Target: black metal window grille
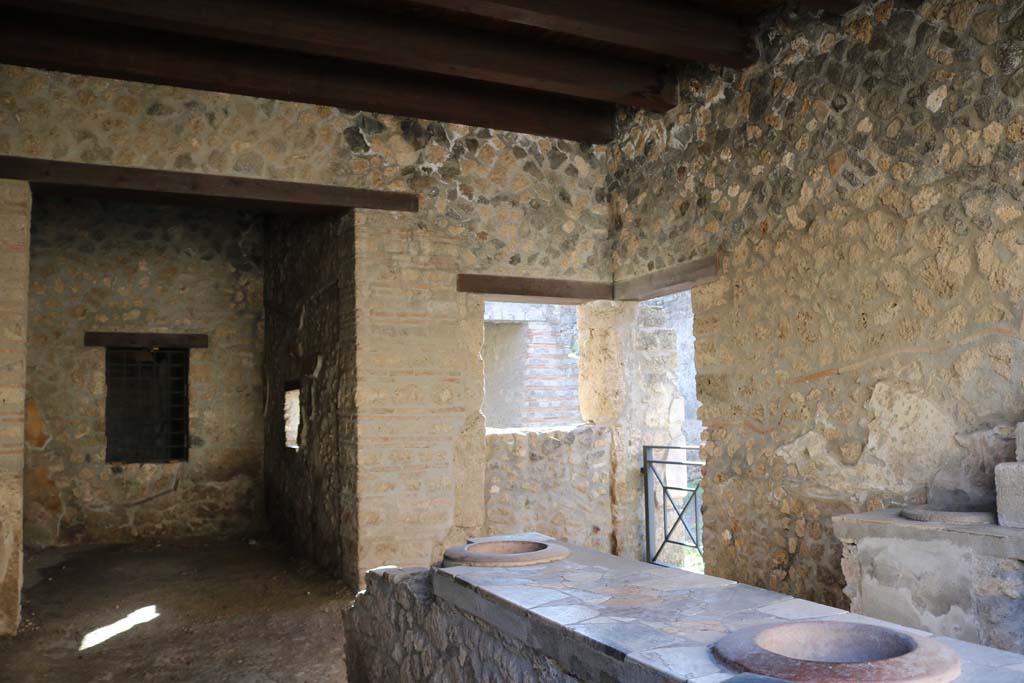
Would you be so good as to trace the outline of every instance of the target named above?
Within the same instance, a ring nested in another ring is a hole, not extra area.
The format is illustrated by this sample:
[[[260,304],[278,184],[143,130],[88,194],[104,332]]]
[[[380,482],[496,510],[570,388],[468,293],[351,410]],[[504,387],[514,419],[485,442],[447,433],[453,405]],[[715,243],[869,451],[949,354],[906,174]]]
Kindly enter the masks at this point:
[[[706,463],[690,456],[699,454],[699,447],[683,446],[661,446],[645,445],[642,452],[643,462],[646,537],[645,561],[664,566],[677,566],[678,557],[670,560],[670,547],[692,549],[703,557],[703,533],[701,472]],[[680,457],[672,457],[672,452],[680,453]],[[670,454],[658,457],[659,452]]]
[[[106,379],[107,389],[106,412],[107,462],[130,463],[163,462],[188,459],[188,379],[189,349],[106,348]]]

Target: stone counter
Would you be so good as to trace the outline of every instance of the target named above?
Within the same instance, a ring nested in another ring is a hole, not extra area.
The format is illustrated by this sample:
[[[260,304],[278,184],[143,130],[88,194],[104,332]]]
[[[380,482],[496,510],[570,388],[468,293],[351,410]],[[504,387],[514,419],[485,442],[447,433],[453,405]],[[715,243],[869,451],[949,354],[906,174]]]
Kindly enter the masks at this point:
[[[909,520],[901,517],[899,508],[837,517],[833,519],[835,533],[844,544],[843,567],[852,611],[940,634],[1024,654],[1024,530],[991,524],[963,526]]]
[[[572,554],[567,560],[529,567],[507,568],[460,567],[425,569],[381,568],[369,574],[367,590],[358,597],[347,621],[349,677],[353,681],[626,681],[638,683],[723,683],[735,676],[711,656],[709,646],[724,634],[747,626],[806,619],[820,619],[880,623],[876,620],[732,581],[636,562],[571,545]],[[959,682],[1010,683],[1024,681],[1024,657],[946,638],[940,639],[961,653],[963,669]],[[926,638],[928,633],[882,623]]]

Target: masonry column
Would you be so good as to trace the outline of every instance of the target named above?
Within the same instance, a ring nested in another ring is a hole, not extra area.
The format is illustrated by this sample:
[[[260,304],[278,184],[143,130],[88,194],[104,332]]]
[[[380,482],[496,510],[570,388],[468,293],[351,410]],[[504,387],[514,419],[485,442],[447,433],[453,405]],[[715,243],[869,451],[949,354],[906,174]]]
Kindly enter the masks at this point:
[[[20,621],[20,594],[22,583],[22,525],[25,376],[29,257],[29,234],[31,215],[31,193],[27,182],[0,179],[0,634],[14,634]]]
[[[611,428],[612,433],[611,482],[610,500],[613,524],[612,553],[636,559],[642,558],[643,535],[642,480],[640,470],[640,433],[637,429],[641,387],[630,376],[633,370],[631,359],[635,358],[636,334],[641,305],[633,302],[612,302],[598,301],[579,306],[577,315],[580,353],[580,409],[583,420]]]
[[[444,548],[479,533],[484,522],[485,432],[481,408],[483,397],[483,370],[481,354],[483,335],[483,300],[455,291],[460,239],[420,229],[406,215],[356,213],[356,280],[357,364],[359,573],[382,564],[424,565],[441,558]]]
[[[676,332],[672,329],[662,306],[629,302],[599,301],[580,306],[578,316],[580,347],[580,408],[583,419],[611,429],[612,437],[610,500],[613,524],[612,548],[615,554],[642,560],[644,539],[643,480],[640,469],[643,445],[667,445],[682,426],[679,419],[673,419],[672,404],[678,397],[678,353],[676,345]]]

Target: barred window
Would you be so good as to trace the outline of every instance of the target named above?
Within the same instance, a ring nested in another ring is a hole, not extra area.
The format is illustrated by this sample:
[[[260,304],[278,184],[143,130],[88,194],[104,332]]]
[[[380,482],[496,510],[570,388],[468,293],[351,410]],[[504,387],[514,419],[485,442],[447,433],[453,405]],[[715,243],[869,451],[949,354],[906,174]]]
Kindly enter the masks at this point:
[[[126,463],[166,462],[187,459],[189,438],[188,409],[188,384],[189,352],[188,348],[162,348],[156,349],[107,347],[106,352],[106,379],[107,389],[106,412],[107,462]]]

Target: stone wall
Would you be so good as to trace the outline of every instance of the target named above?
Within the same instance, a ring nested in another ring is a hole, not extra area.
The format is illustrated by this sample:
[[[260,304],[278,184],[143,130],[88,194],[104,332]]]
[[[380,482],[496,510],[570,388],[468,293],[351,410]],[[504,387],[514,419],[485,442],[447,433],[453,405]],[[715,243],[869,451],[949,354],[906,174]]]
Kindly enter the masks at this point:
[[[610,551],[613,531],[611,512],[611,467],[612,441],[610,428],[582,424],[574,428],[555,428],[535,431],[487,429],[486,535],[512,534],[533,531],[605,552]]]
[[[484,327],[484,340],[481,352],[484,368],[485,391],[482,410],[487,428],[516,428],[525,426],[524,409],[526,398],[526,373],[530,332],[528,322],[500,322],[486,321]]]
[[[0,179],[0,270],[3,274],[3,284],[0,288],[0,636],[14,633],[20,621],[20,597],[22,584],[23,490],[25,393],[26,371],[25,344],[27,333],[31,199],[28,183]]]
[[[266,319],[264,447],[264,473],[269,521],[276,534],[352,585],[359,584],[358,565],[357,488],[355,264],[353,214],[295,219],[278,218],[270,221],[266,232],[265,301]],[[300,388],[300,423],[297,451],[285,446],[283,401],[285,388],[295,382]]]
[[[682,424],[682,433],[673,436],[671,445],[699,445],[701,441],[702,424],[697,417],[699,405],[696,389],[696,371],[694,359],[695,338],[693,334],[693,312],[690,290],[648,301],[645,305],[658,306],[664,310],[666,318],[666,326],[675,332],[676,338],[677,389],[679,396],[679,402],[670,406],[670,421],[672,425]]]
[[[519,134],[300,104],[0,66],[0,154],[417,192],[421,200],[419,213],[358,212],[356,218],[357,395],[359,481],[357,485],[360,570],[388,562],[419,564],[438,558],[447,541],[478,532],[484,517],[484,425],[480,415],[483,381],[479,352],[482,340],[482,299],[455,292],[456,274],[467,272],[609,281],[611,273],[604,148]]]
[[[417,192],[421,198],[419,214],[398,214],[393,219],[422,237],[442,239],[451,250],[452,265],[461,271],[608,281],[611,274],[603,148],[572,142],[452,124],[341,110],[331,107],[231,95],[0,65],[0,154],[85,162]]]
[[[706,532],[708,572],[825,602],[843,604],[840,546],[829,528],[831,514],[923,499],[935,477],[979,456],[973,436],[997,422],[1019,420],[1024,412],[1022,321],[1024,238],[1021,204],[1024,173],[1024,72],[1019,44],[1024,31],[1024,4],[937,0],[912,8],[885,2],[869,4],[832,23],[805,17],[775,17],[758,34],[759,61],[743,71],[696,69],[683,72],[681,105],[664,116],[640,114],[629,120],[609,154],[618,277],[633,276],[722,250],[721,278],[693,291],[698,397],[707,434]]]
[[[25,495],[25,543],[34,546],[120,541],[142,536],[174,536],[242,531],[261,522],[262,396],[260,373],[263,342],[262,269],[262,217],[237,212],[37,196],[33,209],[28,341]],[[191,333],[208,334],[210,347],[189,352],[189,461],[157,464],[112,464],[106,462],[105,413],[105,349],[82,344],[85,331]]]
[[[579,307],[581,412],[585,420],[609,429],[612,437],[611,476],[612,539],[610,552],[634,559],[643,557],[644,529],[642,451],[643,445],[666,445],[682,433],[683,421],[672,422],[672,404],[679,405],[676,337],[662,308],[633,302],[593,302]]]
[[[347,679],[353,683],[414,683],[424,681],[474,681],[482,683],[504,683],[514,681],[545,683],[568,683],[580,680],[564,672],[558,663],[523,645],[523,643],[435,597],[431,584],[431,572],[424,568],[384,568],[367,574],[367,589],[357,595],[355,604],[346,614],[346,651]]]
[[[574,425],[580,422],[579,395],[578,333],[574,306],[493,302],[486,302],[485,307],[485,335],[483,348],[485,375],[484,412],[488,428],[531,428]]]

